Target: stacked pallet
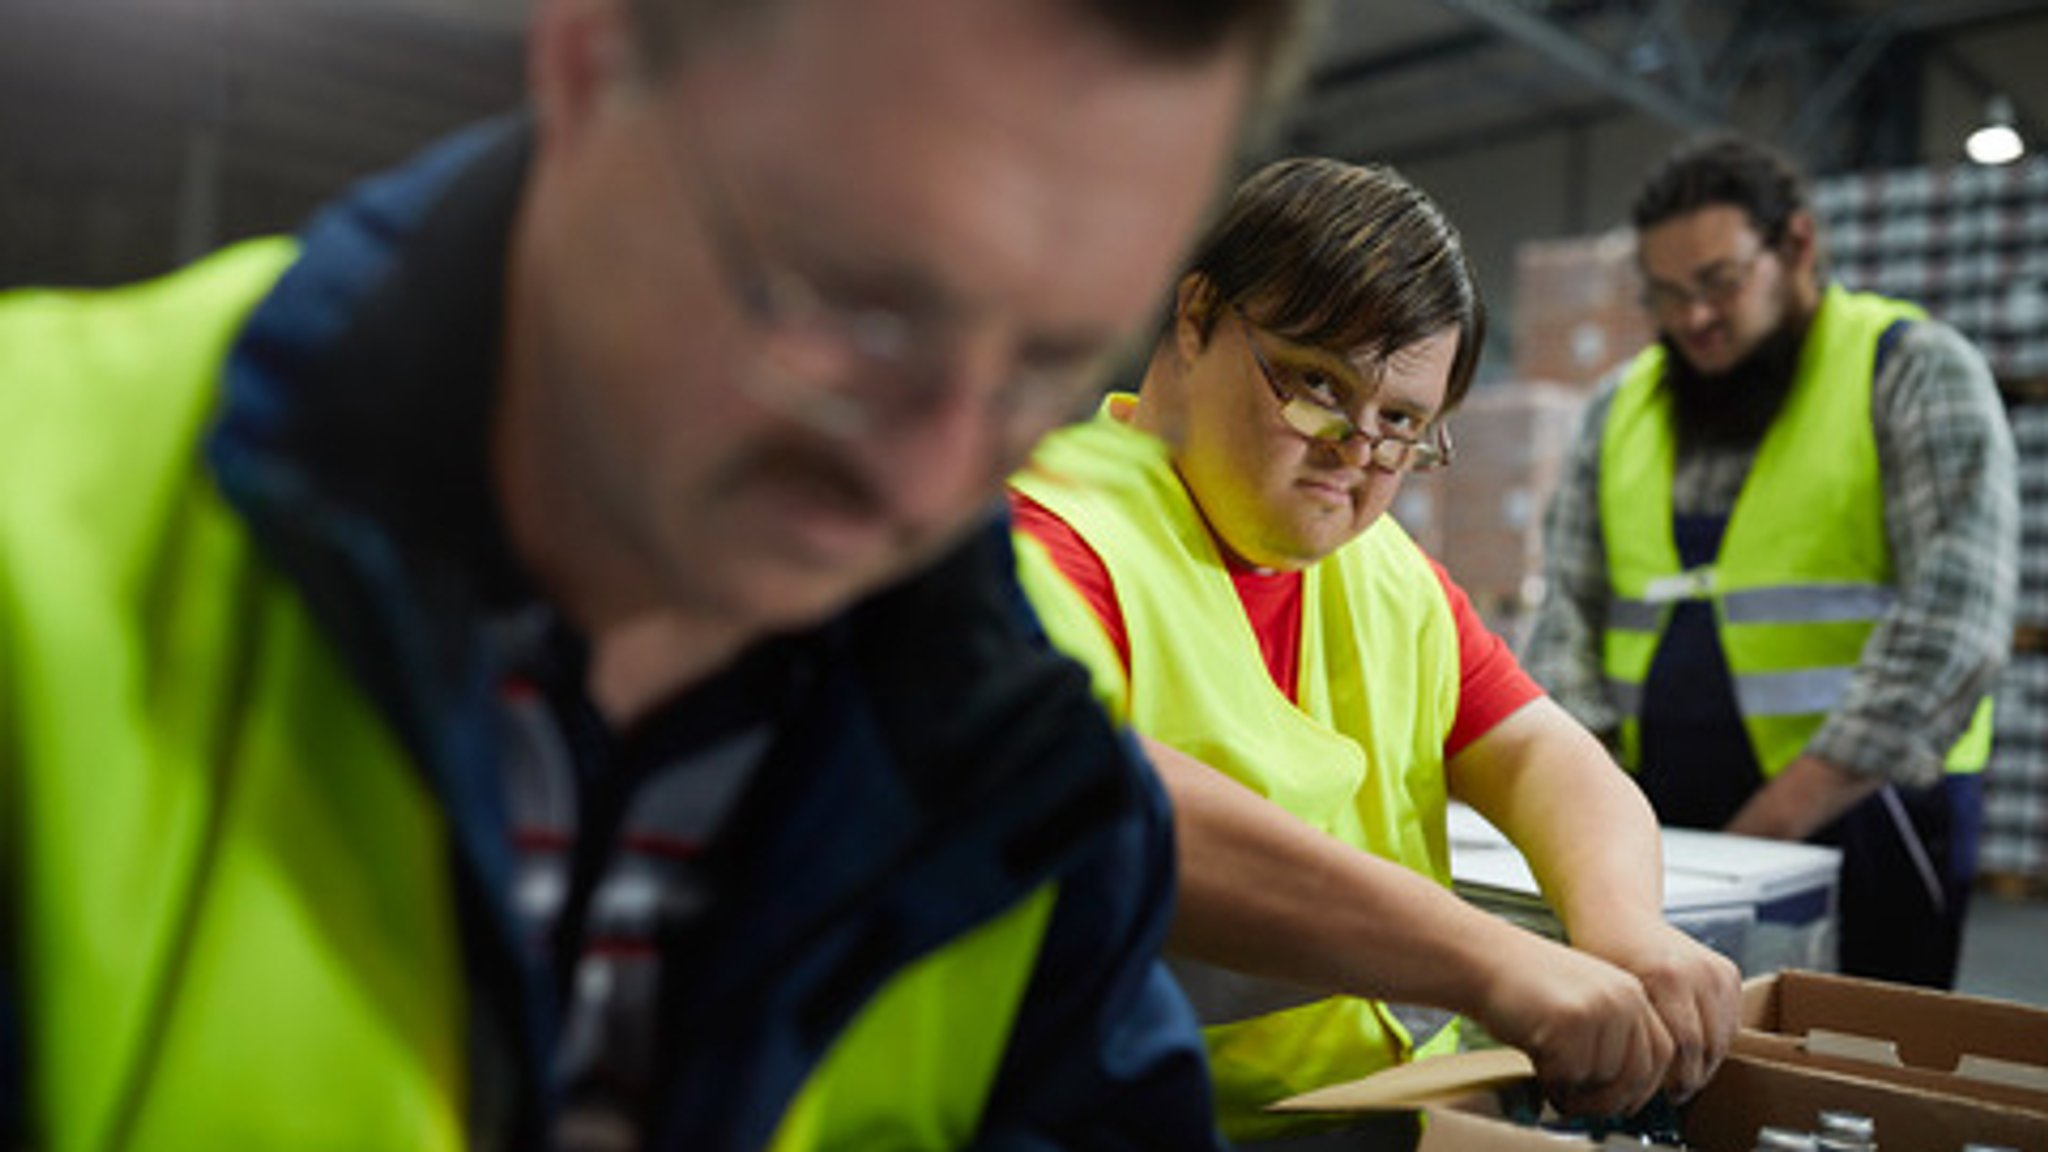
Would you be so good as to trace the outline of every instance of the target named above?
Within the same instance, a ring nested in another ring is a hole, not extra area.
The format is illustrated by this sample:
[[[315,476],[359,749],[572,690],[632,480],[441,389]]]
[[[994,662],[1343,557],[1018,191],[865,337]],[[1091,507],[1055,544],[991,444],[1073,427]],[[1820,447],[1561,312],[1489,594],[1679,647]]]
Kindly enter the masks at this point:
[[[1850,286],[1914,300],[1967,336],[1984,352],[2006,395],[2019,452],[2022,522],[2020,598],[2013,661],[1998,693],[1994,750],[1986,778],[1986,829],[1979,865],[2000,888],[2048,892],[2048,161],[2002,168],[1973,167],[1858,174],[1817,183],[1814,203],[1838,278]]]

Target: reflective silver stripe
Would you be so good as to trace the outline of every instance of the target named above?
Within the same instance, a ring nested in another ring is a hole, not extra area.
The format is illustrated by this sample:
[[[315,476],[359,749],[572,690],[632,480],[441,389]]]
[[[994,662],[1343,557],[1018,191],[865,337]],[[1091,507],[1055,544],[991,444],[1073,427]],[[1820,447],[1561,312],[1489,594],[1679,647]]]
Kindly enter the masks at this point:
[[[1831,712],[1846,694],[1854,673],[1852,667],[1831,667],[1736,677],[1735,690],[1739,708],[1745,717],[1788,716]],[[1609,677],[1606,681],[1607,693],[1617,709],[1625,716],[1639,716],[1643,691],[1642,684]]]
[[[1897,592],[1890,587],[1875,585],[1813,585],[1768,587],[1728,593],[1722,598],[1724,618],[1731,624],[1815,623],[1853,621],[1877,622],[1897,601]],[[1617,631],[1643,632],[1656,631],[1662,624],[1662,605],[1698,596],[1664,596],[1614,601],[1609,607],[1608,626]]]
[[[1296,985],[1249,975],[1184,957],[1168,955],[1167,965],[1193,1006],[1199,1023],[1205,1026],[1237,1022],[1325,999],[1326,994]]]
[[[1607,694],[1623,716],[1633,717],[1639,714],[1642,695],[1642,687],[1640,683],[1625,681],[1609,677],[1606,681]]]
[[[1826,667],[1789,672],[1740,676],[1736,678],[1735,688],[1738,704],[1745,717],[1785,716],[1831,712],[1846,695],[1854,673],[1853,667]]]
[[[1876,621],[1896,603],[1897,593],[1887,586],[1842,584],[1766,587],[1730,593],[1724,597],[1723,610],[1727,622],[1736,624],[1807,623],[1849,621]]]
[[[1662,604],[1707,599],[1713,594],[1718,582],[1716,570],[1710,565],[1701,565],[1677,574],[1653,579],[1646,585],[1642,599],[1651,604]]]
[[[1610,604],[1606,625],[1612,630],[1638,632],[1655,632],[1661,624],[1661,607],[1643,600],[1617,600]]]

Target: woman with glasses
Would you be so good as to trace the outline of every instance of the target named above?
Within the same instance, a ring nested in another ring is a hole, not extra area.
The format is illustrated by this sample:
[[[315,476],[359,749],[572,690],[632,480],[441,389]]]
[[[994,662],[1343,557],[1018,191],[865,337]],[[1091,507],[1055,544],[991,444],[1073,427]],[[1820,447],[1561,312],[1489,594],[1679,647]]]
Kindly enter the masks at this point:
[[[1647,806],[1596,741],[1540,693],[1446,575],[1386,515],[1406,472],[1448,466],[1453,452],[1444,417],[1469,390],[1483,335],[1483,310],[1456,232],[1426,196],[1387,169],[1308,158],[1272,164],[1242,185],[1182,276],[1137,394],[1110,395],[1096,419],[1049,437],[1011,487],[1024,583],[1055,641],[1089,668],[1103,703],[1145,742],[1175,801],[1182,889],[1174,931],[1180,973],[1204,1018],[1224,1129],[1239,1140],[1291,1134],[1303,1125],[1261,1111],[1275,1100],[1456,1046],[1455,1012],[1530,1053],[1553,1101],[1574,1112],[1632,1112],[1662,1086],[1686,1094],[1708,1077],[1734,1031],[1735,967],[1663,922],[1657,828]],[[1448,891],[1447,799],[1468,801],[1520,845],[1578,948],[1556,945],[1464,904]]]

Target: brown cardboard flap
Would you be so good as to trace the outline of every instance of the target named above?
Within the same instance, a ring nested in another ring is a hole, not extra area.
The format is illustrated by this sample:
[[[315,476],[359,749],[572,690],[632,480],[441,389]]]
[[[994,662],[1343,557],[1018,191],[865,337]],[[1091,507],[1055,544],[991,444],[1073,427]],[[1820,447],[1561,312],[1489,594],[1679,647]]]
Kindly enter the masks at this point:
[[[1362,1079],[1317,1089],[1269,1105],[1269,1110],[1285,1112],[1340,1112],[1385,1110],[1410,1110],[1467,1097],[1475,1092],[1534,1077],[1533,1063],[1525,1053],[1511,1048],[1494,1048],[1433,1057],[1390,1068]]]

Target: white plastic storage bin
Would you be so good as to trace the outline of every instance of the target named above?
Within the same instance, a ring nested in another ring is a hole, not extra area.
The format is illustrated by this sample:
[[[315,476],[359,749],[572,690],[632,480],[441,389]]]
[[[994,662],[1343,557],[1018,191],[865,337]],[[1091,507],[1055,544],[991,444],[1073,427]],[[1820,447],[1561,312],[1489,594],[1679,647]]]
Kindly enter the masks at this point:
[[[1835,849],[1692,830],[1664,828],[1665,859],[1664,907],[1669,922],[1735,961],[1747,977],[1791,967],[1833,970],[1839,852]],[[1453,803],[1449,813],[1450,854],[1455,892],[1471,903],[1553,939],[1563,939],[1562,927],[1543,899],[1525,860],[1505,836],[1469,807]]]

